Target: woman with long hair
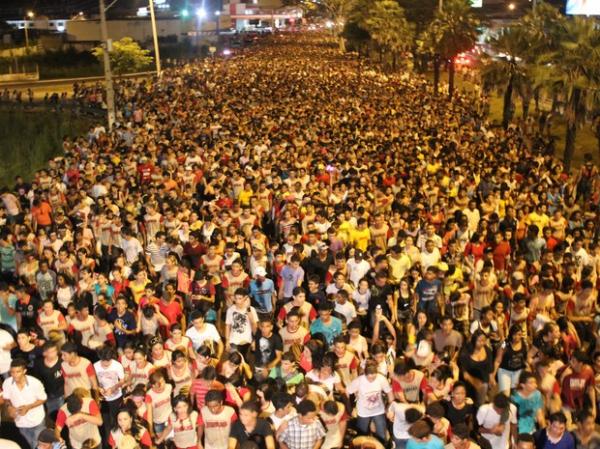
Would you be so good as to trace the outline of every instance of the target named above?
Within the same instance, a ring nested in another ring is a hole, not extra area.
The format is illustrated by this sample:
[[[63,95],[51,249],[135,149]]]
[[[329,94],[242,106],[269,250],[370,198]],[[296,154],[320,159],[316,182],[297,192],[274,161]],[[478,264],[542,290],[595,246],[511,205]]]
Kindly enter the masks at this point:
[[[482,404],[486,402],[487,395],[490,385],[494,385],[496,381],[493,375],[494,371],[494,363],[492,351],[488,343],[488,340],[484,332],[478,329],[473,333],[469,342],[463,349],[460,359],[460,364],[462,371],[463,378],[472,388],[475,392],[478,404]]]
[[[506,340],[502,343],[497,352],[494,364],[494,377],[497,377],[498,386],[498,390],[506,394],[510,394],[510,390],[517,387],[520,374],[529,364],[528,351],[528,347],[523,337],[522,325],[518,324],[513,324],[510,328]]]
[[[176,449],[189,449],[198,447],[198,412],[192,409],[191,405],[188,399],[185,395],[178,395],[173,398],[172,404],[173,406],[173,412],[170,416],[165,428],[157,437],[155,443],[160,446],[173,431],[173,442]]]
[[[123,408],[118,411],[116,418],[116,424],[110,432],[108,442],[111,448],[118,448],[123,439],[129,439],[131,436],[137,444],[143,449],[150,449],[152,446],[152,441],[149,432],[138,421],[135,415],[127,408]]]

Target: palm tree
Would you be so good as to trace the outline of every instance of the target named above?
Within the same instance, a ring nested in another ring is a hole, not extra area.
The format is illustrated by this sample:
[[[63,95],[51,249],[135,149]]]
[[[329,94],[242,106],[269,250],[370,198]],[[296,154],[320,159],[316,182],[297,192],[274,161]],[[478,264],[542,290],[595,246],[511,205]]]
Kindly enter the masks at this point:
[[[434,19],[427,30],[425,40],[434,53],[448,62],[449,99],[452,99],[454,91],[455,63],[454,58],[458,55],[473,48],[477,40],[479,21],[472,12],[470,0],[447,0],[444,4],[443,10],[436,12]],[[436,57],[434,64],[435,73],[439,73],[440,60]],[[437,93],[437,81],[434,88]]]
[[[411,24],[409,24],[404,15],[404,11],[395,0],[376,0],[373,4],[369,11],[369,15],[364,22],[371,37],[380,47],[384,51],[391,51],[393,55],[393,63],[395,68],[397,56],[398,52],[405,50],[410,47],[412,40],[413,33]]]
[[[566,171],[570,168],[576,140],[577,127],[584,114],[583,114],[586,95],[600,85],[600,30],[597,29],[595,20],[585,17],[572,17],[560,22],[558,44],[554,50],[540,56],[538,77],[551,83],[561,86],[567,102],[565,114],[566,125],[566,134],[564,154],[564,164]]]
[[[521,93],[523,100],[524,116],[529,105],[532,77],[529,63],[530,59],[530,45],[527,32],[523,27],[517,25],[501,30],[497,36],[490,39],[489,43],[495,54],[494,56],[484,55],[481,73],[485,90],[500,87],[504,89],[503,118],[502,123],[505,130],[511,122],[513,109],[513,95],[515,91]]]

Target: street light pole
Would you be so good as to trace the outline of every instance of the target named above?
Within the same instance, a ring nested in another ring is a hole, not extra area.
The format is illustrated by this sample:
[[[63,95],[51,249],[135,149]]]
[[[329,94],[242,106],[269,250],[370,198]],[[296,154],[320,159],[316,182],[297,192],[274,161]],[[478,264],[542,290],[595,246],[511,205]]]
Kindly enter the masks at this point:
[[[28,11],[24,19],[24,29],[25,37],[26,49],[26,53],[29,53],[29,42],[28,25],[28,21],[34,17],[34,13],[32,11]]]
[[[152,28],[155,57],[156,68],[157,76],[161,77],[161,66],[157,31],[155,14],[154,7],[154,0],[149,0],[149,7],[150,11]]]
[[[108,127],[111,131],[116,119],[114,96],[114,90],[109,53],[111,46],[108,37],[108,32],[106,20],[106,13],[104,0],[99,0],[101,28],[101,37],[103,44],[103,60],[106,89],[106,96],[108,120]]]
[[[439,0],[439,12],[441,13],[443,10],[443,0]]]

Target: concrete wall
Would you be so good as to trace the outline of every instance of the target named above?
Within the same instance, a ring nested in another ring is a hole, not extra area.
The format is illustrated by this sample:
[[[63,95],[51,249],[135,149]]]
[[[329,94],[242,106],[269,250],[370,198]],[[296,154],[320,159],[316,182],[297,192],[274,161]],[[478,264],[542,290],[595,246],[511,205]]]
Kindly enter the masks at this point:
[[[108,21],[108,34],[113,41],[119,40],[124,37],[130,37],[139,42],[152,41],[152,30],[149,18],[144,19],[114,20]],[[78,20],[67,22],[66,29],[68,40],[73,42],[90,41],[94,41],[98,42],[101,40],[100,25],[100,20]],[[180,41],[185,33],[194,29],[195,21],[191,20],[169,19],[157,19],[157,29],[159,36],[163,37],[176,35]]]

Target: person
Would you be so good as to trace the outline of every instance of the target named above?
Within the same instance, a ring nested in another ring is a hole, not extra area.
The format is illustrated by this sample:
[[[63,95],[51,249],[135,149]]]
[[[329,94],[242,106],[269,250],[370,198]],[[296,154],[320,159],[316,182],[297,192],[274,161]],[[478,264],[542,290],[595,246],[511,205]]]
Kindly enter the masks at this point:
[[[279,436],[278,440],[282,449],[320,449],[325,437],[326,433],[324,426],[318,418],[317,408],[312,401],[305,399],[296,405],[297,415],[282,425],[283,429],[278,432]]]
[[[113,348],[109,346],[103,346],[97,350],[99,360],[93,364],[97,378],[101,400],[102,419],[104,423],[105,434],[105,438],[108,438],[108,434],[114,425],[113,421],[117,411],[121,408],[123,400],[123,388],[126,383],[125,371],[122,365],[115,358],[116,355]]]
[[[600,434],[596,429],[594,416],[587,410],[580,410],[576,417],[577,427],[573,432],[573,434],[575,441],[575,445],[576,449],[596,449],[600,448]]]
[[[214,325],[206,322],[204,313],[199,310],[194,310],[189,318],[193,325],[185,331],[185,336],[189,338],[192,342],[193,348],[196,352],[205,342],[212,346],[213,351],[217,358],[220,358],[223,352],[224,347],[219,333]]]
[[[411,425],[408,431],[410,438],[406,445],[406,449],[441,449],[445,446],[440,438],[433,434],[433,427],[427,420],[421,419]]]
[[[422,418],[425,410],[422,406],[418,405],[405,403],[397,401],[393,401],[389,406],[387,414],[388,419],[393,422],[392,435],[393,433],[394,445],[395,449],[405,449],[407,443],[410,438],[409,430],[410,426]]]
[[[255,278],[250,283],[250,295],[257,306],[258,313],[265,313],[269,314],[273,312],[277,298],[277,294],[274,283],[271,279],[267,278],[267,273],[264,267],[258,266],[255,271]]]
[[[108,443],[112,449],[119,449],[123,443],[127,440],[133,439],[134,444],[139,445],[143,449],[151,449],[153,445],[149,432],[140,424],[136,415],[131,412],[129,408],[123,408],[117,413],[116,417],[115,424],[111,430]]]
[[[232,424],[228,445],[228,449],[238,449],[245,441],[254,441],[259,449],[275,449],[275,443],[272,429],[268,422],[264,419],[258,417],[259,411],[259,404],[253,401],[246,401],[239,407],[239,419]]]
[[[480,449],[480,446],[476,443],[470,438],[470,432],[468,426],[465,424],[460,424],[452,429],[452,433],[450,437],[450,443],[444,446],[445,449]]]
[[[254,307],[250,306],[250,301],[246,289],[242,288],[237,288],[233,296],[233,304],[227,309],[225,321],[225,347],[227,351],[236,350],[240,352],[244,358],[247,356],[250,347],[257,330],[258,316]]]
[[[98,384],[93,365],[89,360],[83,357],[79,356],[76,344],[69,341],[62,346],[61,351],[62,364],[61,365],[61,372],[64,379],[64,391],[66,396],[72,395],[76,388],[82,388],[90,393],[94,392],[94,394],[98,392]]]
[[[378,373],[377,363],[368,362],[365,368],[365,373],[352,381],[348,387],[347,394],[356,394],[358,420],[357,418],[357,426],[360,431],[364,433],[368,432],[371,421],[375,426],[375,435],[383,443],[386,439],[386,411],[384,399],[384,394],[390,403],[394,400],[391,386],[385,377]]]
[[[150,434],[160,439],[163,434],[164,429],[167,427],[169,418],[173,410],[171,403],[171,393],[173,388],[171,384],[166,382],[167,378],[164,368],[160,368],[150,374],[149,383],[150,387],[146,394],[145,402],[148,408],[148,421]]]
[[[46,428],[39,433],[37,445],[35,449],[66,449],[66,444],[55,436],[55,432],[53,430]],[[2,443],[2,447],[8,449],[12,449],[10,445],[4,446],[5,442],[0,439],[0,443]],[[7,440],[6,439],[6,443],[12,443]],[[17,445],[15,449],[18,447]]]
[[[31,449],[36,447],[40,433],[45,429],[45,415],[44,404],[47,399],[46,392],[42,383],[34,377],[27,374],[27,363],[22,359],[16,359],[11,362],[10,371],[10,377],[4,380],[2,387],[2,397],[6,403],[9,416],[14,419],[15,424],[21,434]]]
[[[494,370],[497,374],[498,390],[508,395],[511,389],[516,388],[521,371],[526,368],[529,361],[529,351],[526,343],[523,338],[522,326],[518,324],[513,324],[510,328],[506,339],[498,349],[494,363]]]
[[[582,351],[575,351],[572,356],[569,364],[565,369],[561,377],[562,382],[561,397],[566,410],[571,413],[577,410],[581,410],[588,405],[591,409],[592,414],[596,415],[596,400],[595,379],[593,371],[591,367],[587,362],[588,358]]]
[[[57,415],[55,431],[56,438],[60,438],[61,432],[64,427],[68,427],[69,440],[70,446],[74,449],[82,449],[85,441],[91,438],[95,441],[102,441],[98,427],[103,424],[102,416],[98,404],[92,398],[82,397],[76,391],[66,398]]]
[[[536,430],[536,425],[541,428],[545,427],[545,420],[542,393],[538,390],[536,377],[532,372],[524,371],[520,373],[518,389],[511,394],[511,401],[516,405],[518,416],[518,430],[519,434],[533,434]]]
[[[558,412],[549,416],[548,421],[548,426],[538,431],[535,435],[535,441],[536,449],[549,449],[553,448],[570,449],[575,449],[575,441],[573,435],[567,431],[567,418],[564,413]]]
[[[47,416],[52,420],[55,420],[58,411],[64,402],[64,378],[62,374],[62,362],[59,353],[58,347],[55,342],[49,341],[42,346],[43,358],[36,360],[32,374],[41,381],[47,390],[47,400],[45,404]]]
[[[157,445],[161,445],[171,433],[173,434],[172,441],[177,449],[195,448],[199,446],[200,442],[198,429],[200,424],[199,415],[197,411],[191,409],[191,405],[187,397],[183,395],[178,395],[173,398],[173,412],[170,416],[164,430],[158,434],[155,440]]]
[[[237,414],[233,408],[224,404],[224,394],[222,390],[210,390],[206,393],[205,400],[205,405],[200,408],[198,427],[198,435],[199,439],[204,441],[203,446],[206,449],[227,449],[229,444],[229,437],[232,424],[238,419]]]
[[[479,430],[482,436],[487,439],[492,448],[499,449],[508,449],[516,436],[517,412],[515,405],[511,403],[508,397],[502,393],[498,393],[491,403],[486,403],[480,406],[477,412],[476,418],[479,425]]]
[[[342,333],[342,322],[339,318],[332,316],[332,304],[324,303],[319,306],[319,317],[310,324],[310,332],[313,337],[317,334],[322,334],[328,345],[332,345],[335,338]]]

